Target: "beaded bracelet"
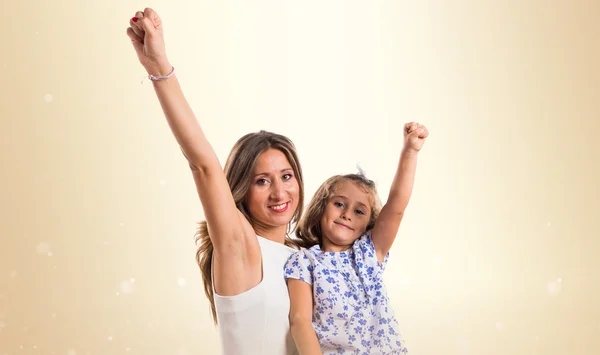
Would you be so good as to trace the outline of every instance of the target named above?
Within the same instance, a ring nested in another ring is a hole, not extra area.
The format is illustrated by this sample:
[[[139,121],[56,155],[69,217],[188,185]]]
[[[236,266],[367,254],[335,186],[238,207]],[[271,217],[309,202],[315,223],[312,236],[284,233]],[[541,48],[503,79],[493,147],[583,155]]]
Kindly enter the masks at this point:
[[[170,73],[168,75],[164,76],[155,76],[151,74],[148,76],[149,80],[154,81],[158,81],[165,80],[173,76],[175,68],[173,66],[172,69]]]

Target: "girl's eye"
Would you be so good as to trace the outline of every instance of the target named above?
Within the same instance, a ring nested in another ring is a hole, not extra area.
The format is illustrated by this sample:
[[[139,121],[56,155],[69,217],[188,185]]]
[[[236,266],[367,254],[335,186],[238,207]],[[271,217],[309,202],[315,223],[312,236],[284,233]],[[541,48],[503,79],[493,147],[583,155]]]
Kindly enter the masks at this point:
[[[356,210],[356,213],[359,214],[364,215],[365,213],[361,210]]]
[[[339,202],[334,202],[334,205],[337,207],[343,207],[343,204]]]

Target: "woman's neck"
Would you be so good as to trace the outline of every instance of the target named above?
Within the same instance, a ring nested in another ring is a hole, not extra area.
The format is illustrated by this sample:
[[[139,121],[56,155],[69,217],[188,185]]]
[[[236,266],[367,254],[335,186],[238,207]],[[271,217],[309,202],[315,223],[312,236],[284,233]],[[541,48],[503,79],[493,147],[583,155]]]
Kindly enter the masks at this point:
[[[287,226],[271,227],[263,227],[256,225],[254,228],[255,233],[260,236],[271,241],[283,244],[285,243],[287,232]]]

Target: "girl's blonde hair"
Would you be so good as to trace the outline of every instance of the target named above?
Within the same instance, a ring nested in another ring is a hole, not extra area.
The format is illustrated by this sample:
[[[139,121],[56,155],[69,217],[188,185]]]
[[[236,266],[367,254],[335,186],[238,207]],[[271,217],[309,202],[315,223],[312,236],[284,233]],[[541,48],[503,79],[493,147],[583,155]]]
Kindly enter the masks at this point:
[[[356,174],[336,175],[326,180],[319,188],[311,200],[307,207],[304,215],[301,219],[296,230],[296,236],[300,241],[300,247],[309,248],[315,245],[322,245],[321,220],[327,203],[333,194],[337,186],[342,183],[347,182],[355,183],[363,189],[365,193],[369,195],[371,206],[371,214],[367,227],[367,231],[373,228],[380,211],[382,205],[374,182],[366,177],[361,170],[361,174]]]
[[[224,168],[225,174],[232,194],[237,207],[254,227],[254,220],[247,209],[246,200],[257,161],[260,155],[269,149],[277,149],[285,155],[291,166],[299,186],[299,193],[298,206],[288,226],[288,233],[293,232],[292,226],[297,224],[303,211],[304,187],[302,171],[294,144],[290,139],[282,135],[264,131],[250,133],[240,138],[233,147],[229,155]],[[217,318],[212,285],[212,267],[213,245],[209,235],[206,221],[201,221],[194,239],[198,248],[196,254],[196,260],[200,268],[203,280],[205,294],[210,303],[210,307],[214,323],[217,324]],[[288,234],[285,241],[285,245],[298,248],[298,241],[291,239]]]

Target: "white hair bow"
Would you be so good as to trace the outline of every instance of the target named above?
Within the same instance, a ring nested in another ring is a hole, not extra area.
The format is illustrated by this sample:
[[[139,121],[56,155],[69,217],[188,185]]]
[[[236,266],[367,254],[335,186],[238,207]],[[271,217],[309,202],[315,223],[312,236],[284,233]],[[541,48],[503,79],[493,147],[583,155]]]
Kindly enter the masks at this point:
[[[357,170],[358,168],[359,174],[360,175],[361,175],[366,178],[367,178],[367,176],[365,170],[360,166],[360,162],[357,162],[356,165]]]

